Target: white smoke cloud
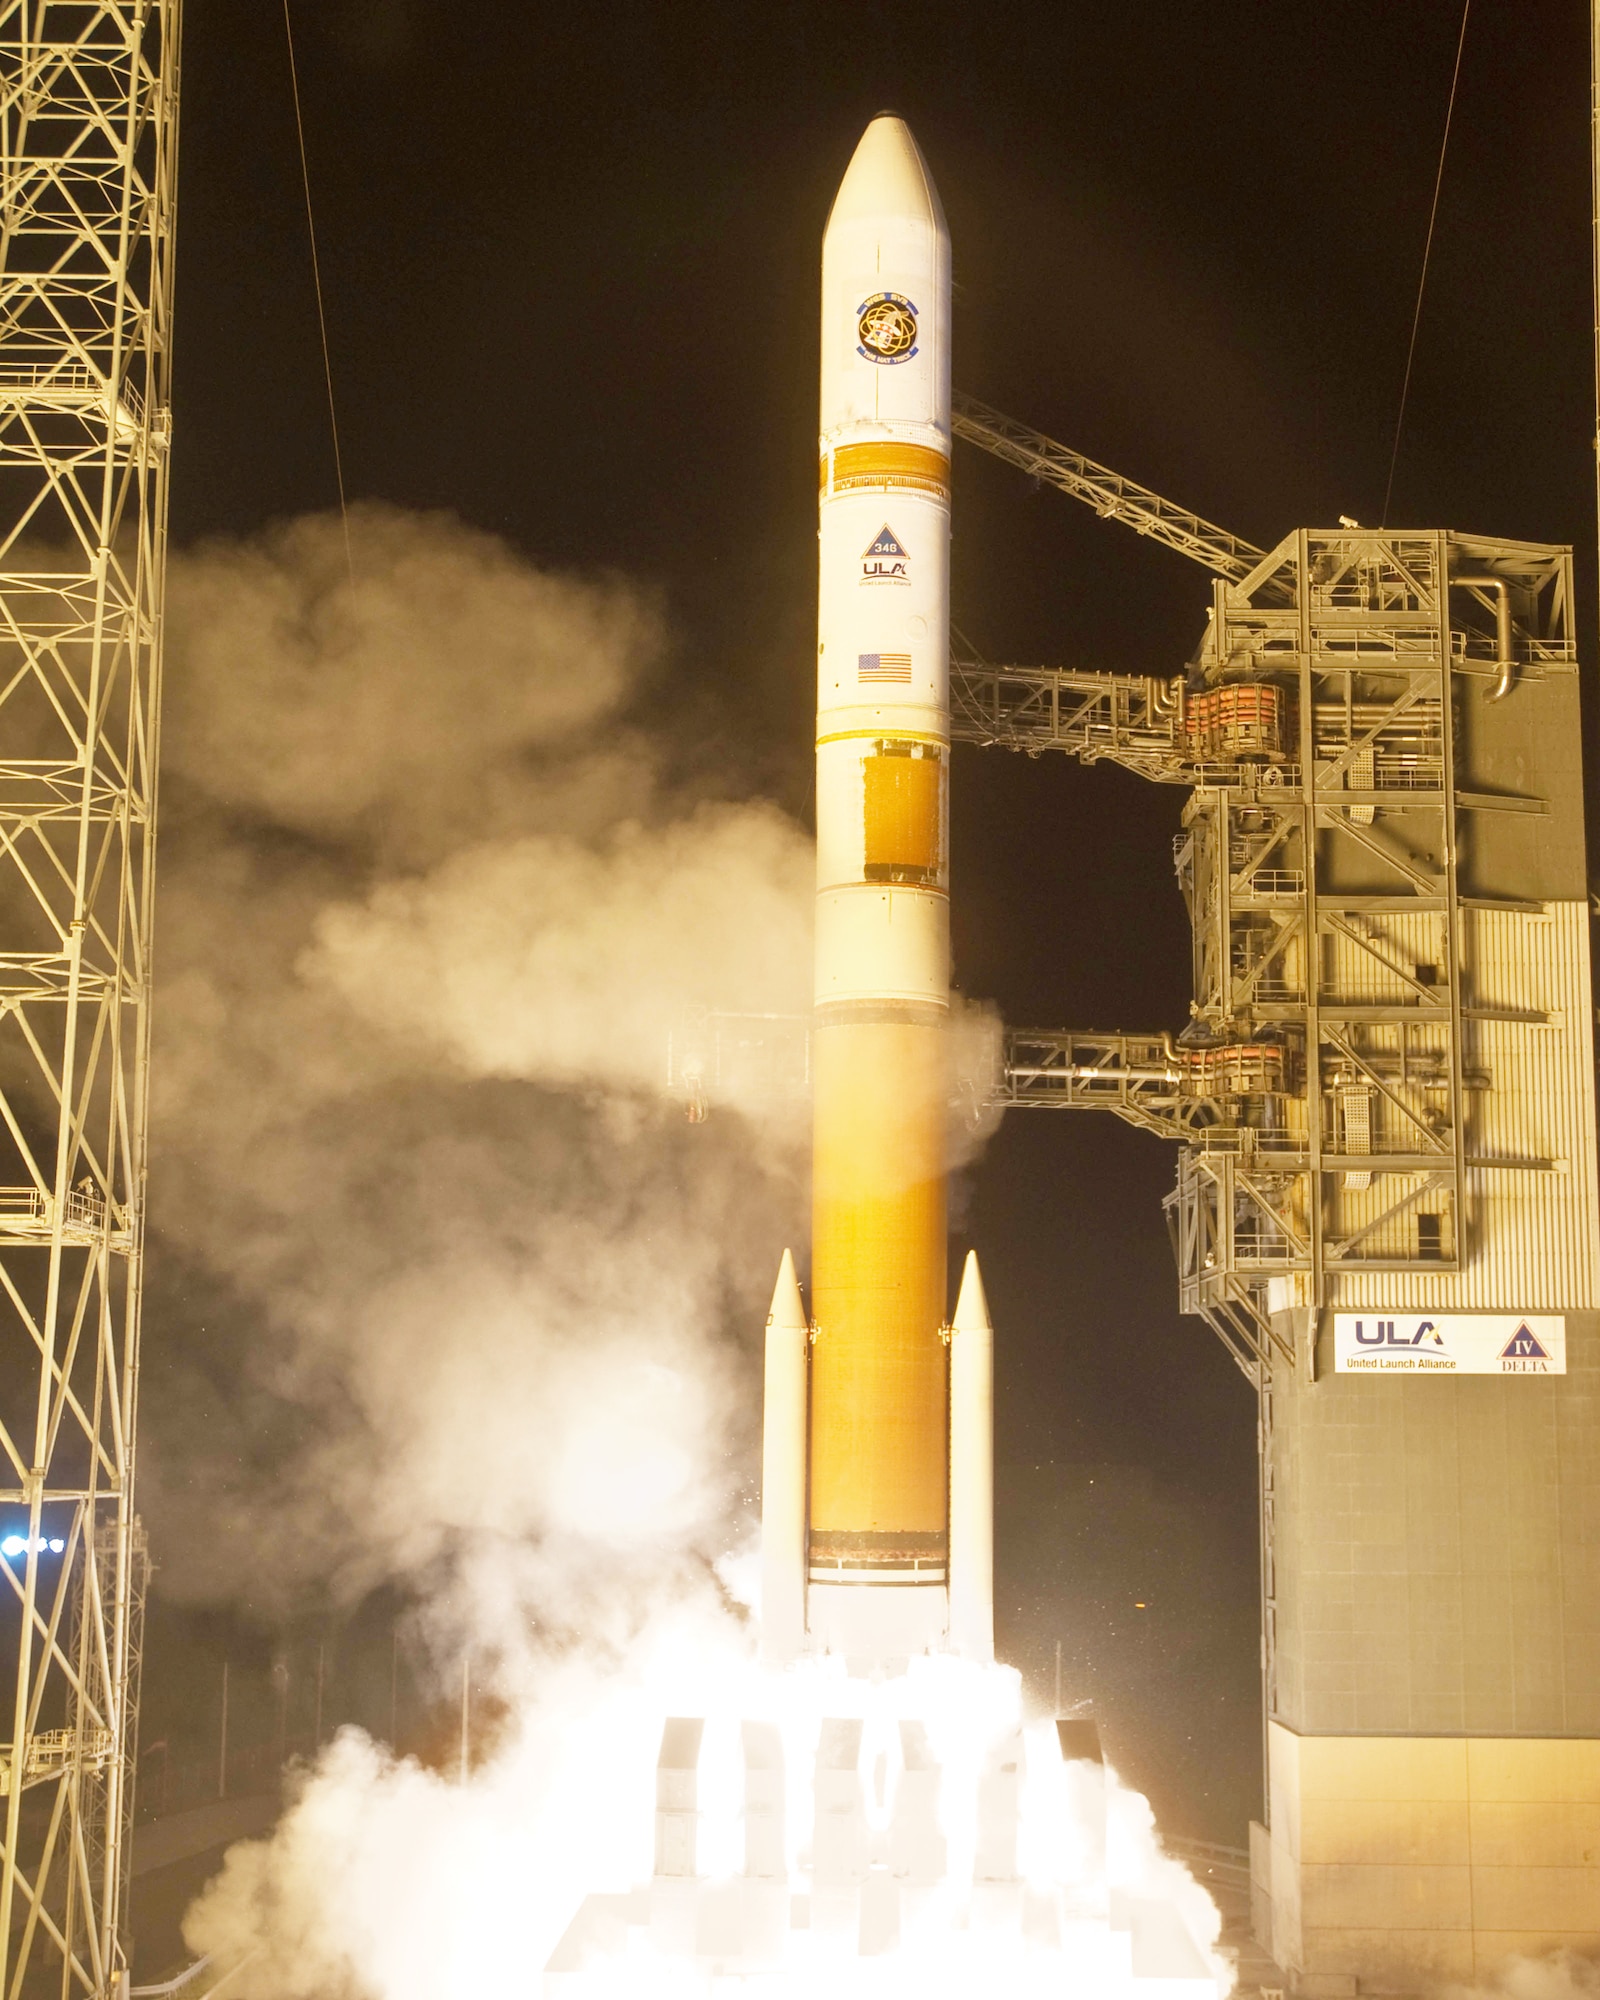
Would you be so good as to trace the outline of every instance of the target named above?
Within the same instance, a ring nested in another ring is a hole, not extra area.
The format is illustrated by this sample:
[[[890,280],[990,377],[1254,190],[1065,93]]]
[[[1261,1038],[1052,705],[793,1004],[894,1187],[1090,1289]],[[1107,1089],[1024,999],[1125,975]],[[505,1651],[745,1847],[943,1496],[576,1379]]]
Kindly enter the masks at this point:
[[[707,1879],[730,1880],[743,1869],[739,1718],[756,1717],[778,1726],[787,1770],[784,1842],[792,1884],[807,1881],[819,1811],[809,1780],[824,1716],[863,1717],[862,1769],[884,1822],[902,1775],[897,1718],[918,1717],[942,1772],[937,1819],[948,1853],[946,1887],[912,1896],[922,1911],[897,1951],[857,1958],[847,1937],[811,1956],[805,1931],[791,1948],[792,1970],[773,1990],[959,1998],[987,1986],[1031,1996],[1075,1989],[1093,2000],[1121,2000],[1131,1987],[1107,1928],[1115,1898],[1163,1905],[1181,1924],[1219,2000],[1233,1987],[1234,1969],[1217,1948],[1221,1922],[1209,1896],[1161,1846],[1147,1801],[1115,1776],[1061,1763],[1049,1723],[1033,1723],[1017,1741],[1017,1678],[1007,1670],[932,1659],[892,1683],[849,1682],[821,1667],[763,1676],[742,1660],[727,1621],[689,1590],[607,1677],[582,1672],[571,1657],[535,1674],[498,1744],[464,1783],[394,1760],[356,1731],[345,1732],[303,1784],[272,1838],[237,1846],[186,1922],[189,1943],[230,1968],[240,2000],[325,2000],[356,1992],[393,2000],[467,2000],[478,1992],[531,1993],[585,1894],[643,1890],[652,1872],[654,1767],[665,1713],[707,1717],[698,1777],[697,1862]],[[1013,1921],[995,1884],[975,1885],[982,1772],[998,1742],[1022,1772]],[[685,1941],[640,1928],[625,1955],[574,1991],[658,1995],[703,1990]],[[1036,1915],[1026,1943],[1019,1924],[1025,1895],[1068,1919],[1052,1951]]]
[[[362,905],[337,905],[322,911],[301,970],[308,983],[326,986],[370,1024],[446,1056],[474,1075],[523,1078],[563,1086],[664,1088],[670,1032],[697,1006],[750,1014],[798,1014],[809,1004],[812,850],[790,820],[765,806],[717,804],[661,828],[625,822],[600,847],[537,834],[459,853],[422,878],[380,885]]]
[[[796,1135],[731,1115],[695,1132],[664,1094],[668,1030],[682,1005],[793,1005],[806,976],[810,842],[768,804],[679,796],[626,705],[666,652],[658,609],[623,580],[552,576],[450,519],[369,507],[356,513],[353,586],[336,521],[311,518],[173,561],[151,1189],[159,1252],[215,1289],[210,1332],[148,1402],[142,1493],[170,1593],[208,1599],[248,1590],[267,1609],[400,1578],[425,1592],[442,1657],[468,1636],[509,1657],[527,1621],[619,1637],[640,1614],[639,1570],[675,1577],[722,1554],[748,1484],[753,1349],[771,1268],[799,1213]]]
[[[249,540],[214,543],[173,560],[163,770],[190,782],[226,810],[311,837],[363,835],[393,856],[427,855],[475,837],[499,819],[559,813],[591,824],[615,809],[619,796],[597,774],[595,750],[574,733],[608,723],[664,649],[660,614],[648,596],[621,578],[586,580],[538,571],[498,540],[442,514],[421,516],[369,503],[354,512],[355,578],[347,574],[342,532],[327,516],[296,519]],[[556,743],[579,751],[576,774],[540,761]]]
[[[1448,1984],[1435,1988],[1437,2000],[1596,2000],[1600,1993],[1600,1959],[1566,1950],[1560,1950],[1540,1956],[1511,1954],[1492,1981],[1480,1985]]]
[[[465,1785],[393,1756],[354,1729],[344,1730],[310,1771],[271,1839],[237,1844],[185,1921],[189,1946],[239,1970],[229,1986],[244,2000],[337,2000],[348,1993],[394,2000],[462,2000],[487,1992],[537,1993],[545,1961],[582,1896],[597,1884],[621,1887],[649,1870],[655,1756],[662,1689],[682,1680],[687,1655],[696,1659],[709,1680],[725,1672],[734,1636],[680,1579],[669,1602],[657,1595],[651,1638],[597,1677],[588,1654],[541,1658],[517,1683],[510,1721],[494,1752]]]

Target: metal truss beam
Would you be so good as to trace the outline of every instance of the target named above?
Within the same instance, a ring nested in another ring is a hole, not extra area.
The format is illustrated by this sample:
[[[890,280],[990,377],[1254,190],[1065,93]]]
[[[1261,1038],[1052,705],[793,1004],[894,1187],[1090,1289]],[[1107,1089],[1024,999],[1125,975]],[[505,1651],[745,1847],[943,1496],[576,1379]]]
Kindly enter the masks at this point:
[[[0,0],[0,1538],[0,1699],[11,1725],[0,1758],[0,2000],[117,1994],[127,1974],[121,1927],[127,1879],[146,1552],[133,1507],[144,1208],[151,932],[169,403],[168,376],[180,0]]]
[[[966,395],[953,397],[952,427],[954,434],[1090,506],[1101,518],[1118,520],[1233,582],[1242,582],[1263,559],[1264,551],[1158,494]]]
[[[1193,930],[1194,1019],[1180,1046],[1165,1036],[1012,1031],[998,1101],[1021,1108],[1102,1109],[1184,1146],[1170,1219],[1184,1309],[1205,1316],[1249,1373],[1268,1354],[1268,1280],[1293,1304],[1321,1305],[1335,1271],[1451,1272],[1468,1254],[1467,1170],[1551,1171],[1551,1161],[1469,1156],[1467,1094],[1493,1081],[1465,1061],[1464,1024],[1499,1014],[1472,995],[1462,944],[1464,898],[1455,863],[1473,814],[1544,812],[1544,800],[1457,787],[1456,712],[1474,677],[1498,693],[1517,677],[1572,670],[1570,557],[1565,550],[1429,532],[1299,531],[1268,554],[1243,549],[1214,591],[1209,624],[1185,676],[1172,680],[961,660],[951,663],[953,735],[975,744],[1117,762],[1149,779],[1190,788],[1174,861]],[[1007,444],[1001,454],[1045,477],[1042,459],[1087,481],[1103,473],[979,410],[967,418]],[[1282,1079],[1253,1091],[1240,1078],[1243,1053],[1270,1043],[1287,1052]],[[1197,1076],[1192,1062],[1203,1049],[1239,1055],[1229,1089]],[[1274,733],[1238,734],[1235,761],[1203,760],[1273,703]]]

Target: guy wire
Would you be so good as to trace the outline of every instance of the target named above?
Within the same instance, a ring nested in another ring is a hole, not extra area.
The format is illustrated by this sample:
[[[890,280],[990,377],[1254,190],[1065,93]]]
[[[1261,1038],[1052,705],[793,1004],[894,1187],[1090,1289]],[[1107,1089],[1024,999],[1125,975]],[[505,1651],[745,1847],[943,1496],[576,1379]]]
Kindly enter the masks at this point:
[[[1427,273],[1437,214],[1471,0],[1464,0],[1450,92],[1414,313],[1380,525],[1386,528],[1420,321]]]
[[[283,10],[312,266],[328,404],[334,461],[348,575],[353,586],[355,580],[349,518],[342,464],[328,336],[313,211],[309,173],[290,12],[290,0],[283,0]]]

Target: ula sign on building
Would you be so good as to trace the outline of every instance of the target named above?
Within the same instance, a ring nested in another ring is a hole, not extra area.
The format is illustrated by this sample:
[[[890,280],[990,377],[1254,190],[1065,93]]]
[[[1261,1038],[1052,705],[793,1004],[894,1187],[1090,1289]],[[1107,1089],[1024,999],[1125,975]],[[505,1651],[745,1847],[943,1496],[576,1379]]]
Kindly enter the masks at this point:
[[[1561,1315],[1363,1315],[1335,1315],[1336,1372],[1395,1372],[1419,1374],[1566,1374],[1565,1318]]]

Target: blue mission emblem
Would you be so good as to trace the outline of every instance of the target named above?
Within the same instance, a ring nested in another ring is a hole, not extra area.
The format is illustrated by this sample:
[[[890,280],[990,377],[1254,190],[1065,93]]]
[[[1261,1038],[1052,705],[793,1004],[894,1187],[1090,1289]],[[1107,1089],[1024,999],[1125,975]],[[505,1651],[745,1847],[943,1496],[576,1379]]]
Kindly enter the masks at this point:
[[[890,527],[886,523],[861,558],[861,582],[869,584],[909,584],[909,557]]]
[[[917,308],[909,298],[892,292],[882,292],[865,299],[858,309],[858,354],[878,365],[893,365],[909,360],[917,351],[918,323]]]

